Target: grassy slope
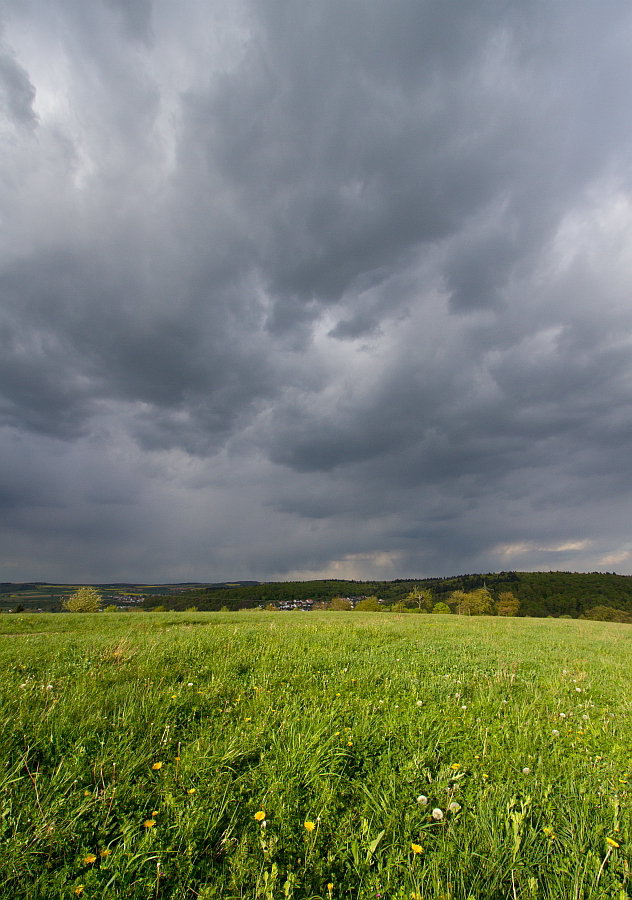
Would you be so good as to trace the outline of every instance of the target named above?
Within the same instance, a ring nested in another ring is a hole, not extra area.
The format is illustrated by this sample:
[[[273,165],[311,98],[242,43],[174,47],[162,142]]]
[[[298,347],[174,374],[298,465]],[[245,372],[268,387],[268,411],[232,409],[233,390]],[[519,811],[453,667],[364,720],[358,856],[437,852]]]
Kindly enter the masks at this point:
[[[335,614],[194,614],[131,616],[6,616],[0,622],[3,769],[0,871],[6,897],[77,897],[319,897],[456,898],[627,897],[630,835],[629,778],[632,774],[631,688],[632,630],[616,625],[571,621]],[[432,807],[444,811],[441,823],[431,819]],[[264,810],[266,829],[253,817]]]

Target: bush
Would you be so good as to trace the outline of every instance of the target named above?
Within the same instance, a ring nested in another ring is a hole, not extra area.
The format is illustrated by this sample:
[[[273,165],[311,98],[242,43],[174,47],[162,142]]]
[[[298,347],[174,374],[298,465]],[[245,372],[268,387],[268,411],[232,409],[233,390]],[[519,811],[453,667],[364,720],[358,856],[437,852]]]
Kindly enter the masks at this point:
[[[102,599],[98,591],[93,587],[80,587],[75,593],[62,601],[62,609],[71,612],[77,612],[82,613],[89,612],[97,612],[100,610]]]
[[[431,613],[436,614],[450,614],[451,612],[450,608],[445,603],[441,602],[436,602]]]

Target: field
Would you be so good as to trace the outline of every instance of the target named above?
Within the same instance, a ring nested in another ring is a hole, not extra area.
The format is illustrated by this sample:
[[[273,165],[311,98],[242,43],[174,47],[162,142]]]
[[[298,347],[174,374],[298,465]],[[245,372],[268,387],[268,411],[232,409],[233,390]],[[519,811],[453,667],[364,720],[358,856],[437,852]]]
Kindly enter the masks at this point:
[[[241,612],[92,615],[4,615],[0,620],[2,680],[2,753],[0,877],[6,898],[201,898],[323,898],[441,898],[445,900],[535,900],[539,898],[626,898],[632,895],[630,786],[632,782],[632,627],[575,620],[478,618],[370,614]]]

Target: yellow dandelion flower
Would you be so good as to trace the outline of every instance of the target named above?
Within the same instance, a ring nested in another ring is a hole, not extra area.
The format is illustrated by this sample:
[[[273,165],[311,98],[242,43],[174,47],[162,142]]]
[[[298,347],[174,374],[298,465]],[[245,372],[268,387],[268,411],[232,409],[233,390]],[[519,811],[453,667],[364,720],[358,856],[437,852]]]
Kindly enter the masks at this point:
[[[181,757],[180,756],[176,756],[175,759],[176,762],[180,762]]]
[[[86,790],[85,792],[84,790],[84,797],[88,797],[91,796],[91,792]]]
[[[340,731],[336,731],[334,736],[340,736],[341,732]]]
[[[451,769],[456,770],[457,770],[460,768],[460,764],[458,763],[455,763],[451,764]]]
[[[612,847],[615,848],[619,848],[620,844],[613,839],[609,838],[606,838],[606,842]]]
[[[152,770],[156,771],[161,769],[163,764],[162,762],[155,762],[152,766]]]
[[[75,895],[79,897],[80,896],[81,896],[84,890],[84,885],[80,883],[74,890]]]
[[[99,854],[101,858],[105,858],[111,854],[111,850],[109,849],[102,849]]]
[[[411,848],[414,854],[420,854],[424,851],[423,850],[422,846],[415,843],[411,843]]]
[[[264,820],[265,818],[265,811],[261,810],[257,812],[256,812],[254,816],[254,819],[259,822]]]
[[[88,854],[84,857],[83,862],[88,865],[93,864],[96,860],[97,859],[96,855],[92,854]]]
[[[158,811],[154,810],[151,814],[153,818],[159,814]]]
[[[157,822],[153,819],[149,819],[144,821],[144,825],[145,829],[150,829],[154,827],[156,823]]]
[[[305,829],[309,832],[313,832],[315,828],[315,824],[311,821],[305,821],[304,824]]]
[[[171,696],[171,699],[177,699],[177,695],[175,694]]]
[[[349,747],[353,746],[353,742],[351,741],[349,741],[347,742]]]
[[[192,788],[188,789],[187,793],[190,795],[194,794],[196,791],[196,789],[195,788]]]

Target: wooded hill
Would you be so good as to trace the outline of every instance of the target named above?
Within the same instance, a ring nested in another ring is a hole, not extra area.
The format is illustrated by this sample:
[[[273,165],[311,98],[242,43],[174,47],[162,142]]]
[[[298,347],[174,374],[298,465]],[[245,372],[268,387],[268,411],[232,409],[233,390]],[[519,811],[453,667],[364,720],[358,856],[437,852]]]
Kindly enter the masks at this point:
[[[160,605],[167,609],[184,609],[195,606],[200,610],[242,609],[309,599],[317,603],[342,596],[356,598],[376,596],[390,606],[402,600],[415,588],[429,589],[437,602],[445,601],[453,591],[460,590],[468,592],[486,586],[495,602],[501,593],[510,592],[521,602],[518,615],[540,617],[565,615],[576,618],[599,606],[606,606],[632,616],[632,577],[608,573],[534,572],[503,572],[438,578],[367,582],[336,580],[229,585],[200,586],[174,595],[147,596],[143,604],[144,609]]]

